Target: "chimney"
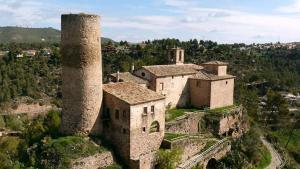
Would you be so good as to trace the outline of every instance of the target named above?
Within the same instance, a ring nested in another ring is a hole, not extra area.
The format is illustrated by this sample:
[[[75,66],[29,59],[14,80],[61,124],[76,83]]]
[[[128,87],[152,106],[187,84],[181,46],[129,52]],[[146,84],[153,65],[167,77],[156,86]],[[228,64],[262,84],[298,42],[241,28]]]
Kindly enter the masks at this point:
[[[96,15],[84,14],[65,14],[61,16],[61,44],[62,66],[62,77],[63,85],[62,83],[63,102],[62,117],[61,132],[65,134],[78,134],[89,135],[94,127],[97,118],[98,118],[102,102],[102,61],[101,50],[100,17]]]

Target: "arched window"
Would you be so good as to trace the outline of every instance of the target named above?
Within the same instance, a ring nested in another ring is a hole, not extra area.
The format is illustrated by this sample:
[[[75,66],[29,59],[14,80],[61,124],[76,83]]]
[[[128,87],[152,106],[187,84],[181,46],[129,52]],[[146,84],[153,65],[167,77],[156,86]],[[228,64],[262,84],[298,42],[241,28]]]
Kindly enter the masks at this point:
[[[153,121],[155,122],[152,122],[150,129],[150,133],[159,132],[159,123],[157,121]]]

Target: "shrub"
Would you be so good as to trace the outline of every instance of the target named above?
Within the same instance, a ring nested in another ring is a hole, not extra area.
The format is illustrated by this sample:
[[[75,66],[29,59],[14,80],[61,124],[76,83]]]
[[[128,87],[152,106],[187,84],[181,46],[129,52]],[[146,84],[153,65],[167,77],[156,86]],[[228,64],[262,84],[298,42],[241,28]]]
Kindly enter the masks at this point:
[[[72,160],[81,157],[85,157],[96,154],[97,153],[105,151],[106,150],[102,147],[98,146],[87,138],[79,136],[69,136],[65,137],[61,137],[56,139],[49,139],[44,141],[45,143],[41,146],[42,151],[40,157],[40,168],[50,169],[54,168],[61,169],[65,169],[69,168],[69,166]]]
[[[50,110],[47,115],[44,121],[44,125],[47,127],[48,133],[52,136],[56,136],[58,135],[61,122],[61,112],[54,110]]]
[[[158,164],[160,169],[172,169],[176,168],[176,165],[180,162],[182,154],[183,153],[181,149],[170,149],[172,150],[166,149],[161,149],[160,151],[159,149],[157,156],[158,154]]]
[[[5,128],[6,125],[4,120],[3,116],[0,116],[0,130],[4,128]]]
[[[8,115],[10,116],[6,116],[5,123],[6,121],[6,127],[12,130],[17,130],[19,131],[24,129],[24,124],[21,117],[20,116],[12,115]]]

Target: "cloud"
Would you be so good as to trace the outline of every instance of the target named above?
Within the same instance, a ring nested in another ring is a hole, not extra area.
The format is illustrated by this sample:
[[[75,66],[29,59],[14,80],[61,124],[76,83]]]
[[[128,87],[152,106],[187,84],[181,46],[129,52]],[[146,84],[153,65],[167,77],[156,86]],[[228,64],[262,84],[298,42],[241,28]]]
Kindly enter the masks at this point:
[[[300,13],[300,0],[293,0],[295,1],[291,4],[284,6],[279,7],[277,10],[277,11],[285,13]]]
[[[290,12],[300,12],[300,0],[294,1],[294,3],[277,9],[277,13],[269,14],[226,8],[220,8],[208,7],[201,4],[199,0],[155,0],[161,2],[156,6],[138,6],[146,11],[135,15],[122,15],[115,13],[102,13],[102,24],[104,35],[117,40],[141,41],[149,39],[165,38],[170,37],[185,40],[192,38],[200,38],[205,37],[208,39],[226,43],[243,42],[250,43],[260,41],[260,42],[277,41],[279,36],[286,41],[296,41],[300,39],[300,33],[298,36],[298,30],[300,26],[300,16],[293,14]],[[53,26],[59,29],[60,21],[60,13],[76,13],[84,11],[87,12],[93,9],[92,13],[99,13],[98,8],[93,8],[88,3],[84,5],[74,2],[70,3],[64,2],[65,5],[56,5],[54,1],[38,0],[0,0],[0,21],[1,25],[13,25],[37,27],[46,27]],[[156,11],[152,12],[154,7]],[[292,14],[288,15],[286,13]]]

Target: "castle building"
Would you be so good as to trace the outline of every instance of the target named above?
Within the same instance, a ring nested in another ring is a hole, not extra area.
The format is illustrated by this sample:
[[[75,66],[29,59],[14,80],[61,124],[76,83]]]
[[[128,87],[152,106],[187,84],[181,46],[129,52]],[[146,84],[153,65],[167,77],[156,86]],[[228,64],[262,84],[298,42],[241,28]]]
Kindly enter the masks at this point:
[[[63,103],[61,133],[69,134],[102,135],[115,147],[117,152],[126,162],[129,167],[135,169],[142,169],[153,168],[155,159],[155,153],[159,148],[163,139],[165,131],[165,96],[148,89],[144,86],[138,85],[146,83],[146,81],[129,74],[123,74],[122,78],[135,79],[133,82],[121,82],[102,85],[101,37],[99,27],[100,19],[97,15],[81,14],[70,14],[66,15],[62,15],[62,64],[63,70],[62,75],[63,83],[62,87],[63,97]]]
[[[167,107],[206,107],[213,108],[227,106],[233,104],[233,99],[234,77],[227,74],[227,63],[217,61],[205,63],[201,65],[189,64],[184,64],[184,50],[180,48],[174,48],[169,51],[170,65],[162,65],[144,66],[136,71],[111,74],[109,79],[114,83],[102,84],[102,69],[100,21],[99,16],[86,14],[68,14],[62,16],[62,38],[61,42],[62,66],[62,80],[63,103],[61,133],[69,134],[102,135],[113,145],[118,155],[124,159],[129,168],[136,169],[147,169],[154,168],[156,159],[155,155],[161,144],[165,133],[165,111]]]
[[[119,81],[129,81],[145,85],[151,90],[163,95],[166,97],[166,103],[169,108],[178,107],[215,108],[233,105],[234,81],[234,76],[227,74],[227,68],[228,64],[220,61],[213,61],[205,63],[201,65],[191,64],[184,64],[184,50],[180,48],[172,48],[169,53],[170,65],[161,65],[143,66],[139,69],[133,72],[134,73],[127,72],[111,75],[112,81],[117,82],[116,79]]]
[[[107,137],[118,151],[123,159],[130,162],[131,168],[147,168],[154,165],[153,161],[148,159],[154,159],[156,151],[160,146],[164,136],[165,118],[165,97],[156,93],[137,84],[130,82],[120,82],[116,83],[105,84],[103,87],[104,94],[103,101],[103,134],[107,136]]]

